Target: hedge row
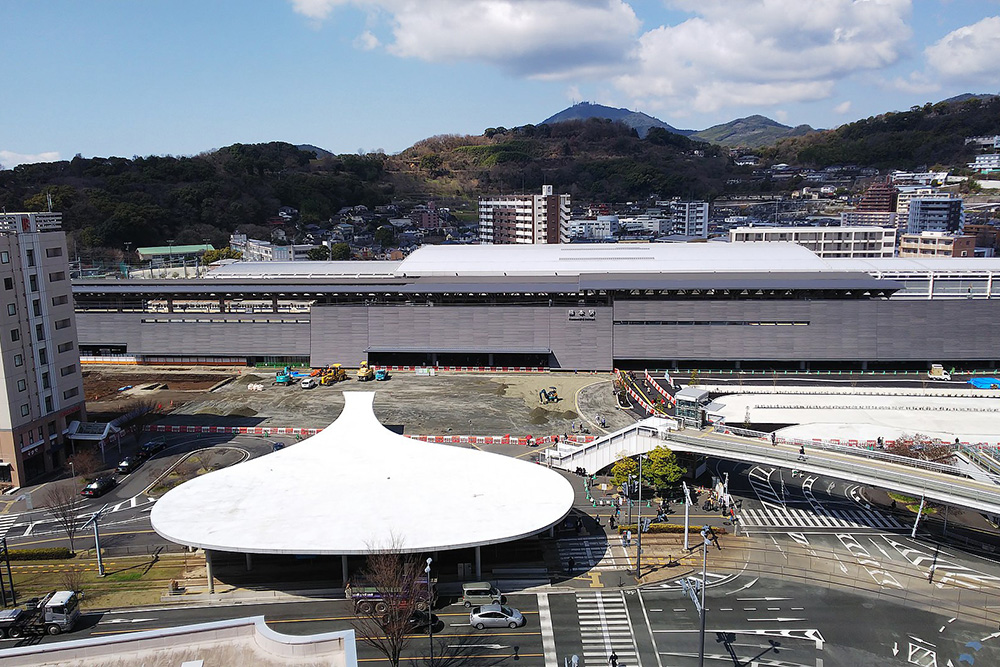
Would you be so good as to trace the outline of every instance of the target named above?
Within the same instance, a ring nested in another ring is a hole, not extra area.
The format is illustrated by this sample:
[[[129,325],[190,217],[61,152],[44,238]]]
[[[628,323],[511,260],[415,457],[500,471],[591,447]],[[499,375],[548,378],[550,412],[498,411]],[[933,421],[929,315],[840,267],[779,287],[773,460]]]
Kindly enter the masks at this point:
[[[645,534],[658,533],[684,533],[684,525],[664,523],[653,523],[649,527]],[[629,530],[636,534],[637,528],[636,524],[618,524],[617,529],[620,534]],[[703,527],[700,525],[690,525],[688,533],[700,533]],[[712,530],[717,534],[727,534],[728,532],[725,528],[712,526]]]
[[[9,554],[10,560],[15,561],[40,560],[50,560],[69,559],[75,556],[68,548],[62,547],[52,547],[50,548],[22,549],[10,549]]]

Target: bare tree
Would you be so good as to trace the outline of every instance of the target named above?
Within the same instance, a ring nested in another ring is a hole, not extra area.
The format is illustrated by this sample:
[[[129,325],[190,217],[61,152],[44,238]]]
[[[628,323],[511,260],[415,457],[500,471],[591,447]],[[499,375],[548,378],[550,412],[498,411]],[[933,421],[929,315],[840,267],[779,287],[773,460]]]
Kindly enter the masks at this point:
[[[70,552],[75,552],[74,539],[84,520],[79,516],[84,501],[75,487],[70,484],[56,484],[49,488],[44,497],[42,506],[46,513],[54,519],[68,536]]]
[[[89,477],[103,468],[103,464],[100,458],[94,450],[89,449],[81,449],[72,456],[67,459],[67,464],[72,462],[75,475],[84,478]]]
[[[375,548],[368,554],[366,564],[359,576],[353,579],[348,589],[349,596],[355,599],[355,619],[352,623],[360,639],[383,655],[393,667],[398,667],[402,654],[409,642],[414,626],[409,619],[415,610],[426,611],[426,622],[432,622],[433,588],[428,590],[422,561],[414,555],[400,553],[398,540],[394,540],[389,548]]]
[[[954,455],[951,445],[937,440],[932,440],[929,436],[920,433],[908,434],[903,432],[897,439],[885,443],[887,452],[896,455],[915,459],[947,463],[951,461]]]

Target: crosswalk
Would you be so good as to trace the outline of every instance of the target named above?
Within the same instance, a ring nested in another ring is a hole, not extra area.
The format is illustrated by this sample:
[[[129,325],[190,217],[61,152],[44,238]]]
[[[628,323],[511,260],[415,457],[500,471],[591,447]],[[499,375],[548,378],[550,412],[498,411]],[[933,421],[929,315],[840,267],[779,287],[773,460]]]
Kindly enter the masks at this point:
[[[623,547],[616,545],[603,536],[593,536],[580,538],[562,539],[558,541],[558,549],[561,566],[564,572],[569,572],[569,559],[573,558],[574,572],[580,572],[592,570],[605,571],[609,570],[624,569],[628,568],[628,558]],[[618,551],[617,557],[613,551]]]
[[[4,515],[0,515],[0,538],[5,537],[11,526],[15,524],[19,518],[19,515],[12,515],[6,514]]]
[[[785,507],[763,507],[759,509],[743,509],[740,513],[741,525],[747,528],[773,527],[778,528],[825,528],[846,529],[873,528],[889,530],[898,530],[905,527],[894,517],[874,510],[858,509],[823,509],[819,512]]]
[[[583,591],[577,593],[576,597],[583,651],[583,667],[607,667],[612,651],[617,655],[619,667],[641,667],[623,591]]]

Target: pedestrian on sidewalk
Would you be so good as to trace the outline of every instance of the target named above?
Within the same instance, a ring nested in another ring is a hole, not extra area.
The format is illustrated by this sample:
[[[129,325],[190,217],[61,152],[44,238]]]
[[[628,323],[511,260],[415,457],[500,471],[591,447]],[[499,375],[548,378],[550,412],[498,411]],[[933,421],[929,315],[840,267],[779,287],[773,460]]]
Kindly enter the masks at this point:
[[[609,667],[618,667],[618,657],[616,653],[615,653],[613,649],[609,659]]]
[[[567,571],[569,574],[573,574],[575,567],[575,560],[572,556],[568,558],[567,565]]]
[[[804,445],[800,445],[798,460],[803,461],[807,460],[806,459],[804,448]]]

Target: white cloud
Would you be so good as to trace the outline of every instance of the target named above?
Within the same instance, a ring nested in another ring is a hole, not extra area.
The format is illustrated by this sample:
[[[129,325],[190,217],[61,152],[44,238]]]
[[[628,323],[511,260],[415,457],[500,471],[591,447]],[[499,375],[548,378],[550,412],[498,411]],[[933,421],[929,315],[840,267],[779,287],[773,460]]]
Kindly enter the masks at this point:
[[[929,67],[941,75],[966,81],[981,81],[987,85],[995,86],[997,65],[1000,60],[1000,16],[993,16],[982,19],[978,22],[955,30],[924,50]]]
[[[852,102],[849,100],[845,100],[833,108],[834,113],[842,115],[847,113],[851,110],[852,106]]]
[[[565,94],[567,99],[575,103],[581,101],[582,101],[582,95],[578,86],[574,85],[570,85],[566,90]]]
[[[18,165],[45,162],[57,161],[61,159],[59,153],[54,151],[31,154],[25,154],[4,150],[0,150],[0,168],[13,168]]]
[[[633,98],[649,100],[654,106],[665,110],[691,104],[697,111],[713,111],[726,106],[759,106],[824,99],[832,95],[836,82],[860,70],[883,68],[897,61],[911,32],[906,22],[912,0],[825,0],[821,3],[810,3],[799,0],[675,0],[673,7],[694,14],[692,18],[673,26],[662,26],[649,31],[640,38],[637,54],[639,64],[635,71],[617,78],[617,85]]]
[[[788,120],[788,112],[784,110],[778,109],[773,112],[776,121],[782,123],[786,123]]]
[[[621,0],[290,0],[295,11],[315,21],[327,20],[336,8],[349,5],[387,21],[394,39],[384,47],[397,56],[433,62],[478,61],[496,66],[515,75],[543,78],[565,78],[572,75],[587,76],[621,64],[626,59],[641,23],[628,3]]]
[[[367,51],[373,50],[380,46],[380,42],[376,36],[370,31],[366,30],[357,37],[354,42],[354,47]]]

